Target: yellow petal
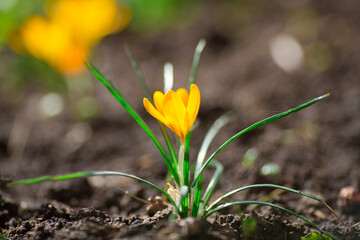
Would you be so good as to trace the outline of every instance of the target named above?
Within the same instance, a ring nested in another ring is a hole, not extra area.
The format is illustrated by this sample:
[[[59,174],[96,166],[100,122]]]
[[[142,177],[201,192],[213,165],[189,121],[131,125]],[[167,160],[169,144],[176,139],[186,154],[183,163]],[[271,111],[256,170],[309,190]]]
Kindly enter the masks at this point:
[[[193,124],[198,114],[200,106],[200,92],[198,87],[194,84],[192,84],[190,88],[189,103],[188,101],[187,111],[189,118],[189,122],[190,128]]]
[[[165,117],[170,123],[170,124],[175,130],[174,132],[181,138],[179,139],[184,139],[187,133],[184,122],[186,114],[186,109],[183,102],[182,101],[178,94],[177,95],[174,91],[170,90],[165,94],[164,105],[164,109]]]
[[[160,121],[164,124],[168,126],[169,122],[162,114],[158,112],[155,108],[150,102],[147,98],[144,98],[143,101],[144,106],[148,113]]]
[[[159,112],[160,113],[164,116],[164,97],[165,95],[161,92],[160,91],[156,91],[153,96],[154,104],[156,108]]]
[[[166,125],[178,136],[179,136],[180,139],[184,139],[184,135],[180,128],[179,129],[176,125],[169,123],[169,125]]]
[[[187,90],[185,88],[181,88],[176,91],[176,92],[179,96],[183,102],[185,107],[187,107],[188,103],[189,96]]]

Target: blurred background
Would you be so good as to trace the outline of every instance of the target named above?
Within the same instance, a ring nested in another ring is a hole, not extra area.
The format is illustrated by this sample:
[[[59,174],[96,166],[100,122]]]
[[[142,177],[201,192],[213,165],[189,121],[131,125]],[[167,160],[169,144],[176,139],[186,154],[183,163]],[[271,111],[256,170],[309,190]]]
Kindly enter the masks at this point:
[[[148,116],[142,105],[143,92],[124,50],[125,45],[130,47],[152,91],[163,89],[163,65],[167,62],[174,64],[175,88],[187,86],[194,50],[201,37],[208,42],[200,62],[197,80],[202,96],[199,118],[200,125],[194,133],[192,154],[194,158],[207,129],[215,119],[230,110],[238,112],[238,119],[221,133],[212,146],[213,149],[241,129],[261,119],[296,106],[315,97],[330,92],[332,97],[297,114],[246,135],[218,156],[225,166],[224,178],[221,182],[219,194],[240,185],[261,182],[288,184],[296,188],[309,189],[325,195],[325,199],[336,205],[337,194],[342,187],[351,185],[358,189],[360,181],[358,175],[360,168],[360,93],[359,2],[328,0],[151,0],[34,0],[30,1],[2,0],[0,4],[0,122],[0,175],[11,179],[86,170],[115,170],[136,174],[161,185],[166,174],[166,167],[153,144],[102,85],[90,74],[84,64],[89,58],[107,75],[147,121],[155,133],[159,134],[155,121]],[[93,187],[129,186],[128,180],[118,179],[86,183]],[[30,196],[57,198],[51,186],[44,184],[45,190],[32,192],[32,187],[25,188]],[[98,198],[91,202],[96,207],[107,208]],[[153,194],[150,189],[138,191],[145,195]],[[79,198],[79,194],[75,194],[70,199]],[[80,203],[73,200],[73,206]]]

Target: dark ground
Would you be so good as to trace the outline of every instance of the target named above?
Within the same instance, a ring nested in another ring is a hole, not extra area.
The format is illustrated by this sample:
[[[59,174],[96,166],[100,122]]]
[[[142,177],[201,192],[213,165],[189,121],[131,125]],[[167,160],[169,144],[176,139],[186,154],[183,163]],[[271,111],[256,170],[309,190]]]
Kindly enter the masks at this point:
[[[207,7],[198,24],[152,35],[140,36],[126,32],[107,38],[99,49],[95,60],[101,69],[125,95],[158,136],[157,122],[147,114],[142,105],[143,93],[123,49],[125,43],[129,44],[136,57],[152,91],[162,88],[162,66],[167,61],[173,62],[175,70],[175,88],[186,86],[191,64],[193,51],[200,37],[208,41],[201,60],[197,80],[202,96],[199,118],[200,124],[193,134],[191,157],[195,157],[205,133],[215,119],[230,110],[237,111],[238,119],[224,128],[212,144],[210,152],[238,131],[259,120],[298,105],[330,91],[331,96],[307,109],[247,134],[224,149],[216,158],[224,164],[224,172],[214,196],[216,197],[238,187],[256,183],[272,183],[284,185],[320,196],[337,212],[343,221],[350,225],[360,221],[359,205],[351,205],[341,208],[337,205],[338,192],[344,187],[352,186],[359,191],[360,179],[360,91],[359,4],[355,1],[317,1],[306,4],[317,14],[317,35],[303,35],[287,25],[292,6],[281,5],[286,1],[267,3],[261,1],[254,11],[246,18],[231,13],[237,9],[215,2]],[[315,230],[294,217],[274,209],[259,207],[250,212],[245,208],[234,208],[203,221],[191,219],[168,222],[166,210],[151,217],[147,216],[146,205],[127,196],[123,190],[145,199],[158,193],[141,184],[127,179],[114,177],[85,179],[0,189],[0,224],[3,234],[13,239],[245,239],[241,230],[242,221],[250,216],[257,220],[258,227],[247,239],[297,239]],[[25,100],[14,107],[1,100],[0,131],[0,172],[2,180],[14,180],[45,175],[94,170],[112,170],[135,174],[162,187],[166,174],[166,165],[150,140],[99,82],[95,82],[95,94],[99,102],[101,111],[98,116],[87,121],[92,137],[78,146],[68,137],[75,124],[66,112],[59,117],[46,120],[33,116],[40,90],[28,91]],[[269,40],[282,31],[293,33],[305,48],[315,41],[327,43],[334,61],[330,69],[321,73],[314,73],[307,64],[292,74],[284,73],[272,60],[269,53]],[[323,206],[298,195],[284,193],[270,200],[314,221],[319,227],[344,239],[360,239],[360,226],[352,228],[343,225]],[[25,149],[9,149],[8,142],[12,127],[17,120],[26,129],[32,126]],[[252,169],[244,169],[240,163],[243,155],[250,147],[255,147],[260,154]],[[255,200],[269,193],[262,188],[234,196],[232,200]],[[278,164],[282,170],[278,176],[267,177],[260,174],[261,166],[270,162]],[[71,109],[72,103],[69,99],[66,108]],[[305,29],[316,24],[312,21]]]

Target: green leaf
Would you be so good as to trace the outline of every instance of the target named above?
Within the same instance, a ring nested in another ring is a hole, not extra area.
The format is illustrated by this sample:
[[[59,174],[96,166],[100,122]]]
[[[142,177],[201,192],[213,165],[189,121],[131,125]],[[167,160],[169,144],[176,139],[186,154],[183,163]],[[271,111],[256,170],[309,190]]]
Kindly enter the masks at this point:
[[[290,192],[302,195],[303,196],[313,199],[325,205],[332,213],[342,224],[346,225],[338,216],[334,211],[325,201],[318,197],[298,190],[293,189],[278,185],[270,184],[253,184],[255,185],[250,185],[239,188],[231,191],[225,194],[217,199],[208,207],[206,209],[205,214],[204,212],[203,218],[205,218],[205,216],[209,216],[209,212],[213,212],[213,208],[223,200],[231,196],[232,195],[242,191],[254,188],[264,187],[267,188],[272,188],[281,189]]]
[[[90,70],[95,76],[104,86],[108,88],[108,89],[117,100],[142,128],[155,144],[157,146],[165,161],[169,170],[177,184],[179,184],[179,178],[176,169],[174,169],[173,165],[164,149],[161,145],[158,140],[146,124],[139,115],[134,109],[131,105],[118,89],[114,87],[111,81],[106,77],[97,69],[95,65],[87,63],[87,66]]]
[[[203,163],[207,153],[209,147],[214,138],[223,126],[224,126],[235,119],[235,116],[233,112],[228,112],[216,120],[209,130],[208,131],[203,141],[198,154],[195,169],[195,176],[198,173]],[[193,207],[192,216],[196,217],[198,215],[199,209],[200,211],[204,207],[205,207],[207,203],[205,204],[201,204],[201,208],[200,210],[200,205],[201,195],[202,181],[202,177],[200,174],[201,181],[199,180],[198,183],[194,186],[195,190],[195,195],[193,201]],[[221,174],[220,169],[219,171],[214,173],[213,180],[217,182],[213,186],[215,187],[217,183],[218,179],[216,178],[220,178]],[[209,192],[207,193],[210,193],[210,189]]]
[[[223,127],[235,119],[235,114],[232,112],[228,112],[216,120],[209,130],[208,131],[203,141],[199,151],[198,153],[195,170],[195,175],[198,175],[202,165],[205,159],[208,149],[214,138],[220,130]]]
[[[200,170],[195,175],[192,187],[195,186],[197,180],[199,176],[206,167],[215,156],[225,147],[230,143],[242,135],[256,128],[276,120],[284,117],[293,113],[301,110],[329,96],[329,94],[325,94],[312,100],[297,107],[278,114],[272,116],[258,122],[250,126],[239,132],[232,137],[228,140],[215,151],[207,160],[202,166]]]
[[[242,165],[243,168],[250,169],[252,168],[254,164],[256,159],[257,159],[259,155],[259,151],[255,148],[249,148],[245,153],[241,161]]]
[[[185,185],[182,185],[180,189],[180,193],[181,199],[180,197],[181,207],[181,216],[182,218],[186,218],[188,213],[188,205],[189,201],[188,197],[189,193],[189,187]]]
[[[257,223],[256,219],[252,217],[249,217],[245,219],[242,223],[241,228],[242,226],[242,231],[245,236],[247,236],[256,229],[257,225]]]
[[[152,101],[152,96],[148,87],[146,83],[142,73],[131,51],[129,47],[127,46],[125,46],[125,51],[137,75],[141,85],[144,91],[147,98],[151,101]]]
[[[190,89],[191,84],[193,84],[195,83],[196,75],[200,59],[201,54],[206,44],[206,41],[203,39],[201,39],[198,44],[195,50],[193,60],[191,71],[189,79],[189,83],[188,90]]]
[[[151,93],[146,83],[142,73],[139,66],[132,53],[129,47],[125,45],[125,49],[126,53],[130,60],[133,67],[134,68],[139,80],[142,87],[145,93],[145,95],[153,105],[153,98]],[[171,141],[165,128],[164,124],[159,121],[158,122],[159,125],[169,151],[172,165],[172,167],[176,172],[178,162],[176,154],[172,145]]]
[[[201,191],[203,180],[202,176],[201,175],[195,186],[195,192],[193,200],[192,215],[193,217],[197,217],[199,212],[200,203],[201,199]]]
[[[190,142],[193,131],[192,130],[194,129],[190,130],[185,139],[184,159],[184,169],[183,167],[184,184],[188,186],[190,185]]]
[[[0,233],[0,240],[10,240],[10,239]]]
[[[244,205],[255,204],[268,206],[282,210],[300,219],[301,219],[315,228],[324,234],[328,236],[337,240],[341,240],[341,239],[331,233],[325,231],[321,229],[316,225],[312,222],[304,217],[292,211],[277,205],[271,203],[259,201],[236,201],[234,202],[230,202],[220,205],[203,216],[203,218],[207,218],[208,217],[214,213],[223,209],[226,208],[239,205]]]
[[[250,189],[257,188],[272,188],[281,189],[290,192],[302,195],[303,196],[310,198],[322,203],[334,213],[332,209],[320,198],[316,196],[297,190],[278,185],[272,184],[252,184],[254,185],[250,185],[235,189],[223,195],[214,201],[210,206],[206,208],[206,213],[212,209],[223,200],[239,192]]]
[[[201,211],[205,208],[213,193],[215,189],[223,171],[223,165],[219,162],[214,159],[209,165],[209,167],[215,167],[216,169],[212,178],[208,185],[208,186],[202,198],[202,202],[200,206],[200,211]]]
[[[161,192],[174,206],[179,213],[179,210],[174,201],[166,192],[159,187],[152,183],[148,181],[133,175],[120,172],[110,171],[91,171],[89,172],[76,172],[67,174],[63,174],[55,176],[45,176],[34,178],[26,179],[8,183],[7,186],[10,187],[20,185],[26,185],[40,183],[46,181],[59,181],[72,179],[85,177],[98,176],[120,176],[130,178],[146,184],[155,189]]]

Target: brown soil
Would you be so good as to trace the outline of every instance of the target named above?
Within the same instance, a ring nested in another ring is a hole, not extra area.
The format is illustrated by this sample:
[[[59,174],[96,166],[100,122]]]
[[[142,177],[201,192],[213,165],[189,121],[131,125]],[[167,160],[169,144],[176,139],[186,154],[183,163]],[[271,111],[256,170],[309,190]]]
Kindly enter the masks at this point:
[[[198,127],[193,134],[191,155],[194,159],[206,132],[216,118],[232,109],[236,111],[238,119],[224,128],[213,142],[209,151],[213,151],[228,138],[245,127],[261,119],[296,106],[315,97],[330,92],[330,97],[300,112],[244,135],[221,152],[217,158],[225,167],[214,198],[235,188],[256,183],[272,183],[289,186],[322,197],[337,213],[345,223],[351,225],[360,221],[360,205],[346,201],[344,206],[337,205],[339,191],[348,185],[359,191],[360,153],[360,77],[359,18],[358,11],[360,4],[353,1],[345,2],[316,0],[308,3],[316,12],[321,21],[317,37],[299,39],[306,48],[316,39],[329,44],[333,58],[332,67],[325,72],[315,73],[306,65],[292,74],[285,73],[274,64],[269,53],[269,39],[286,29],[286,21],[290,7],[281,4],[286,1],[260,2],[256,12],[247,20],[222,16],[217,10],[226,6],[219,3],[208,4],[198,24],[153,35],[141,36],[126,32],[107,38],[94,58],[100,68],[126,96],[155,133],[161,136],[155,122],[142,107],[143,92],[122,47],[129,43],[153,92],[162,87],[162,66],[167,61],[173,62],[175,70],[175,88],[186,86],[191,64],[193,51],[200,37],[208,41],[201,60],[197,80],[202,96]],[[148,216],[147,205],[131,198],[124,191],[144,199],[159,194],[152,189],[134,181],[118,177],[92,178],[9,188],[2,186],[0,193],[0,226],[2,234],[12,239],[297,239],[316,230],[289,214],[266,207],[228,209],[203,221],[192,219],[168,221],[169,209],[159,211],[153,216]],[[167,173],[166,166],[151,141],[101,84],[94,79],[95,91],[101,110],[98,116],[86,121],[91,130],[91,137],[85,143],[75,146],[66,136],[75,123],[71,118],[72,100],[68,99],[65,114],[48,120],[32,116],[37,110],[36,103],[41,93],[39,89],[29,90],[23,102],[15,106],[7,104],[0,98],[1,113],[0,118],[0,172],[2,182],[32,177],[90,170],[113,170],[133,174],[162,186]],[[321,228],[345,239],[360,240],[360,226],[351,228],[343,225],[322,205],[295,194],[283,193],[269,200],[308,218]],[[31,129],[25,148],[10,149],[8,142],[12,127],[17,120],[26,129]],[[241,161],[243,154],[253,146],[261,153],[251,169],[242,168]],[[234,196],[231,200],[257,200],[271,191],[258,189]],[[279,175],[270,177],[259,174],[261,167],[269,162],[279,164],[281,171]],[[250,216],[257,221],[257,228],[246,237],[242,232],[242,222]]]

